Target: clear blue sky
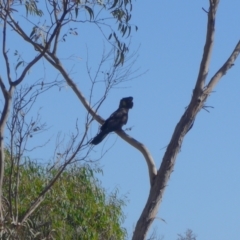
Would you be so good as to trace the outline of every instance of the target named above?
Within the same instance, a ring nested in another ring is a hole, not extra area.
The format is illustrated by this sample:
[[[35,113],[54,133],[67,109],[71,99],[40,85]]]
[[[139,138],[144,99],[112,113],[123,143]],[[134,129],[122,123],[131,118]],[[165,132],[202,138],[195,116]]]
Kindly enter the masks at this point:
[[[178,233],[183,233],[189,228],[193,230],[199,240],[236,240],[240,239],[240,113],[240,60],[238,59],[232,69],[222,79],[206,104],[215,107],[209,113],[203,110],[199,114],[192,129],[186,136],[173,173],[167,187],[157,217],[162,218],[167,222],[155,220],[153,227],[156,227],[159,235],[163,235],[166,240],[176,239]],[[129,134],[147,146],[154,158],[157,168],[159,168],[161,160],[174,129],[190,100],[197,76],[205,39],[207,15],[201,8],[208,9],[208,1],[153,1],[149,2],[143,1],[133,2],[132,22],[138,26],[139,30],[132,33],[131,47],[134,51],[140,46],[138,59],[135,66],[140,68],[139,73],[149,71],[133,81],[124,83],[121,87],[113,90],[98,112],[106,119],[116,109],[121,98],[127,96],[134,96],[134,107],[130,112],[127,127],[133,127]],[[109,192],[118,187],[121,195],[127,195],[128,200],[127,206],[124,210],[127,217],[124,226],[128,229],[130,237],[134,225],[138,219],[147,199],[149,190],[148,170],[144,159],[140,153],[114,134],[110,135],[105,142],[95,147],[91,156],[93,160],[100,156],[102,151],[107,150],[116,140],[116,143],[100,161],[99,165],[103,167],[104,175],[101,179],[103,185]],[[80,123],[85,121],[85,110],[70,89],[66,87],[61,92],[53,90],[39,99],[38,104],[41,108],[42,118],[51,128],[36,140],[43,142],[51,136],[51,142],[46,150],[38,150],[38,159],[46,162],[52,155],[58,130],[67,135],[74,130],[76,117]],[[98,63],[99,54],[102,50],[104,40],[97,28],[81,25],[79,29],[80,38],[70,38],[65,45],[61,45],[64,49],[63,56],[67,58],[74,53],[81,60],[64,60],[73,78],[88,98],[90,86],[85,66],[87,60],[86,45],[88,49],[89,59],[93,74]],[[231,53],[240,38],[239,19],[240,1],[236,0],[231,1],[221,0],[217,14],[216,31],[214,49],[208,79],[218,70]],[[36,76],[33,70],[29,77],[36,80],[44,76],[48,80],[57,78],[57,73],[47,70],[44,74],[36,70]],[[96,133],[98,125],[95,121],[90,132],[93,137]],[[27,57],[27,50],[23,48],[22,53]],[[42,61],[39,68],[43,67]],[[102,94],[98,92],[96,96]]]

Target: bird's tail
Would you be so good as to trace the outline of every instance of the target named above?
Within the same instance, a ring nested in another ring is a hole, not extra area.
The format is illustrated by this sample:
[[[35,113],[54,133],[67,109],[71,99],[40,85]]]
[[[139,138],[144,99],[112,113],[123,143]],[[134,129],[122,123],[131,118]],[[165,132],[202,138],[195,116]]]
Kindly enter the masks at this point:
[[[102,131],[100,133],[96,135],[90,143],[96,145],[100,143],[108,134],[110,132]]]

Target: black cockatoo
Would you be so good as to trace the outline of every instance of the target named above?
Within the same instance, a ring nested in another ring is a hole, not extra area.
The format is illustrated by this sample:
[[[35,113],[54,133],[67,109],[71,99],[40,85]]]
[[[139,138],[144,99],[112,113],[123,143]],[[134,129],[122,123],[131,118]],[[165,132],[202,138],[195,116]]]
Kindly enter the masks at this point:
[[[119,130],[123,127],[122,126],[126,124],[128,120],[128,112],[133,106],[133,97],[125,97],[127,98],[122,98],[120,101],[119,108],[113,113],[111,115],[104,123],[101,127],[100,130],[100,132],[95,136],[91,142],[91,144],[97,145],[98,144],[106,137],[108,133]]]

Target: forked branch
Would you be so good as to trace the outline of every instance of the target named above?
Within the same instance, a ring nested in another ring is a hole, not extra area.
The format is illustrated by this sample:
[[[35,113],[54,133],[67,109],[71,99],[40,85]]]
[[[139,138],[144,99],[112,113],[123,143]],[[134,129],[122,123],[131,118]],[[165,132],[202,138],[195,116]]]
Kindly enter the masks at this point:
[[[219,1],[220,0],[210,0],[210,5],[208,13],[207,32],[203,54],[200,66],[199,72],[194,91],[199,92],[203,90],[208,73],[210,62],[213,46],[214,41],[215,25],[215,21],[216,13]]]
[[[240,52],[240,41],[239,41],[233,51],[231,55],[228,59],[223,65],[215,74],[211,79],[209,82],[205,91],[205,94],[210,94],[216,85],[219,81],[227,72],[234,64],[234,63],[238,56]]]
[[[163,197],[164,191],[167,185],[167,183],[174,168],[177,156],[180,150],[184,138],[186,134],[191,128],[198,113],[203,107],[209,95],[221,78],[233,65],[240,52],[240,41],[239,41],[230,57],[211,79],[206,87],[204,88],[210,62],[213,44],[214,34],[215,17],[217,6],[220,0],[209,0],[210,4],[210,9],[208,15],[208,25],[207,34],[204,51],[198,76],[192,98],[188,106],[180,120],[176,126],[172,137],[165,153],[154,184],[151,188],[147,202],[137,223],[132,240],[146,239],[147,233],[152,223],[156,217],[160,203]]]

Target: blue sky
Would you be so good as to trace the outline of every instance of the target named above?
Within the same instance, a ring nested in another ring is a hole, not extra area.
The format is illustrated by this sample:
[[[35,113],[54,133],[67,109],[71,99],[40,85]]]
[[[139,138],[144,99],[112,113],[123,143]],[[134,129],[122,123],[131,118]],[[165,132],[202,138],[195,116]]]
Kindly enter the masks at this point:
[[[157,228],[157,232],[167,240],[177,239],[177,233],[183,233],[189,228],[193,230],[199,240],[235,240],[240,239],[240,174],[240,106],[240,60],[238,59],[233,67],[221,80],[205,105],[214,107],[209,109],[210,113],[203,110],[198,115],[193,127],[185,138],[174,169],[167,187],[157,216],[167,222],[155,220],[153,227]],[[130,112],[127,127],[133,127],[129,134],[147,146],[153,157],[158,168],[174,129],[190,100],[197,76],[205,39],[207,15],[201,8],[208,9],[208,1],[189,1],[153,1],[149,2],[139,1],[133,2],[132,22],[138,26],[138,31],[131,34],[131,44],[130,49],[135,50],[139,48],[138,58],[134,68],[140,68],[139,73],[145,73],[138,78],[124,83],[118,88],[113,89],[98,112],[106,119],[118,106],[119,100],[123,97],[134,96],[134,107]],[[99,165],[103,167],[104,175],[100,177],[103,185],[109,192],[118,187],[121,195],[127,195],[128,201],[125,209],[126,219],[124,226],[128,229],[130,237],[134,225],[137,221],[145,204],[149,191],[148,170],[144,159],[140,153],[114,134],[111,134],[103,143],[95,147],[91,156],[93,160],[98,158],[103,151],[111,147],[103,158],[99,161]],[[40,98],[36,106],[41,108],[42,119],[51,127],[48,131],[38,136],[37,141],[44,142],[51,137],[51,141],[45,150],[40,149],[33,154],[35,158],[41,161],[46,161],[52,157],[56,134],[60,131],[67,136],[74,130],[77,117],[81,125],[84,121],[86,114],[85,110],[69,87],[60,90],[53,90]],[[87,49],[93,75],[97,66],[104,43],[104,39],[98,29],[87,25],[80,25],[79,30],[79,38],[69,38],[65,45],[61,45],[63,62],[67,64],[67,69],[71,71],[71,75],[85,95],[89,96],[90,84],[86,73]],[[221,0],[217,15],[215,41],[208,79],[218,70],[231,53],[240,38],[239,17],[240,2]],[[34,68],[29,75],[29,81],[36,80],[42,77],[49,79],[54,79],[59,75],[40,62],[38,68]],[[95,121],[90,128],[90,135],[94,136],[99,126]],[[27,47],[23,46],[22,55],[28,56]],[[80,58],[68,59],[73,53]],[[96,90],[95,99],[102,94]],[[43,67],[47,67],[45,73],[40,72]],[[13,44],[10,39],[8,44]]]

